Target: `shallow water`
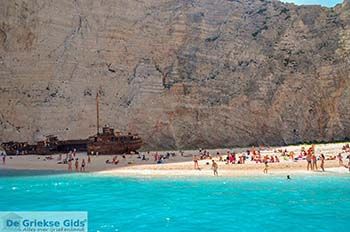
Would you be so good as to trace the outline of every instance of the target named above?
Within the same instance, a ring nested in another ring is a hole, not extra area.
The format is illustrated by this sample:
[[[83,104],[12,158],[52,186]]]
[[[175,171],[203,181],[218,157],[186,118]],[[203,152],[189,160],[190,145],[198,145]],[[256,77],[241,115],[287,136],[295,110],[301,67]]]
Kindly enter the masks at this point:
[[[144,179],[122,178],[108,176],[49,173],[37,173],[25,172],[18,176],[0,170],[0,211],[88,211],[89,217],[89,231],[225,231],[347,231],[350,227],[350,175],[326,176],[296,176],[289,181],[279,176],[254,178],[210,178]]]

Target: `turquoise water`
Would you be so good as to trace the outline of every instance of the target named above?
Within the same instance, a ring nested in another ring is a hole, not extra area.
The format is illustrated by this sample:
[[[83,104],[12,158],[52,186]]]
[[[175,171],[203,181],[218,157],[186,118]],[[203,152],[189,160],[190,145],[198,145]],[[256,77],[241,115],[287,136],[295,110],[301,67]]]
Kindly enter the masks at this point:
[[[350,225],[350,176],[312,176],[308,177],[296,176],[289,182],[285,177],[272,176],[260,178],[243,178],[229,179],[225,178],[167,179],[140,179],[99,176],[91,174],[84,175],[64,174],[56,173],[52,174],[36,172],[34,176],[27,172],[9,175],[0,170],[0,210],[7,211],[29,211],[33,210],[42,211],[88,211],[89,217],[89,231],[155,231],[277,231],[337,231],[349,231]]]

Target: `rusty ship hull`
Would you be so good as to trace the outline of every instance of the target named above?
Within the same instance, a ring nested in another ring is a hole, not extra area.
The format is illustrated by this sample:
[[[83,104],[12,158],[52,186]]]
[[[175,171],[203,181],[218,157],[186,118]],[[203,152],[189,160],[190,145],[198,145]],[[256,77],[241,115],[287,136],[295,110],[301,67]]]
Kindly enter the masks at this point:
[[[128,154],[132,152],[137,153],[137,150],[140,149],[143,144],[142,139],[138,135],[134,134],[134,135],[130,134],[126,135],[114,134],[114,128],[104,127],[102,133],[99,133],[94,136],[90,137],[88,142],[87,147],[88,154],[95,154],[97,153],[102,155],[115,154]]]
[[[137,142],[139,143],[130,143],[126,144],[120,143],[94,143],[88,144],[88,152],[89,154],[93,154],[97,152],[102,155],[122,154],[129,154],[133,152],[137,153],[137,150],[141,148],[142,144],[142,142]]]

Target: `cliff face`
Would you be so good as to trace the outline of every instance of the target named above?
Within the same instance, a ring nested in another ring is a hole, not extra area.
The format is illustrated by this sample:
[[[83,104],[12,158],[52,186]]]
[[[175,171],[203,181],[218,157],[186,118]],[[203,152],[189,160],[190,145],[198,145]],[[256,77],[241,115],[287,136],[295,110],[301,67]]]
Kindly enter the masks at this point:
[[[138,132],[150,148],[172,148],[242,146],[253,144],[279,144],[306,141],[331,141],[350,137],[350,5],[348,1],[333,8],[324,8],[317,6],[297,6],[276,1],[250,0],[64,0],[57,1],[36,0],[18,0],[14,1],[0,1],[0,141],[12,140],[31,141],[40,139],[43,135],[52,134],[58,135],[61,139],[84,138],[95,133],[95,96],[98,91],[101,96],[101,124],[108,124],[122,131]]]

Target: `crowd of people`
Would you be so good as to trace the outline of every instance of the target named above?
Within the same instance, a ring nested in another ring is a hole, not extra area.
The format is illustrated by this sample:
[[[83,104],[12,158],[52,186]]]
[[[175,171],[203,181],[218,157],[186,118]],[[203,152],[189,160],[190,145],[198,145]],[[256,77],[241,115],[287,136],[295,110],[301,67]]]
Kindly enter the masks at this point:
[[[297,154],[293,151],[289,151],[286,149],[276,149],[272,151],[263,147],[253,147],[242,153],[237,153],[230,150],[225,154],[219,154],[221,152],[211,153],[207,150],[199,149],[197,155],[191,155],[193,160],[195,170],[201,170],[199,163],[200,160],[212,160],[211,167],[214,175],[218,175],[219,163],[223,163],[227,165],[246,164],[246,162],[260,164],[264,164],[263,173],[269,173],[269,163],[281,163],[280,159],[296,162],[301,161],[306,161],[306,169],[309,171],[325,171],[325,164],[326,160],[332,160],[339,159],[339,165],[350,169],[350,148],[348,144],[343,147],[342,152],[337,155],[326,156],[323,154],[317,154],[316,152],[315,145],[311,145],[308,149],[302,147],[299,154]],[[147,161],[151,159],[157,164],[161,164],[178,155],[174,152],[166,152],[162,154],[161,152],[155,152],[151,154],[149,151],[144,153],[138,153],[136,157],[142,161]],[[84,158],[80,164],[78,158],[75,158],[75,151],[74,151],[67,154],[63,162],[68,163],[68,170],[72,171],[72,161],[75,161],[75,171],[85,171],[86,164]],[[120,163],[117,154],[111,160],[107,159],[104,163],[116,165]],[[349,153],[349,155],[346,157],[349,161],[347,165],[343,165],[343,154]],[[185,156],[183,151],[178,151],[182,158]],[[122,159],[126,159],[126,154],[120,155]],[[90,155],[88,155],[88,163],[92,162],[91,161]],[[206,161],[206,165],[210,165],[210,163]],[[132,162],[128,162],[128,164],[132,164]]]
[[[83,157],[81,162],[80,163],[78,156],[77,158],[77,153],[75,148],[73,151],[69,151],[69,153],[65,154],[65,158],[62,157],[62,154],[59,154],[57,160],[58,162],[56,163],[61,164],[66,164],[68,167],[68,171],[73,171],[73,162],[74,164],[74,171],[77,172],[84,172],[86,171],[86,167],[88,162],[89,165],[91,162],[91,156],[87,154],[87,164],[84,158]],[[47,156],[46,158],[48,158]]]
[[[263,163],[264,167],[263,172],[268,174],[269,167],[269,163],[280,163],[280,157],[282,157],[284,161],[291,161],[296,162],[304,160],[306,161],[307,165],[306,167],[307,171],[325,171],[325,160],[339,160],[339,166],[342,167],[348,168],[350,173],[350,148],[349,143],[343,147],[342,152],[337,155],[333,155],[326,157],[323,153],[319,154],[316,153],[315,145],[311,145],[307,150],[303,146],[298,156],[292,151],[288,152],[288,149],[282,150],[274,150],[272,154],[262,154],[263,149],[252,147],[252,149],[248,150],[244,153],[238,154],[234,152],[228,151],[225,157],[218,152],[217,151],[216,156],[212,156],[208,151],[199,149],[199,154],[193,156],[194,169],[201,170],[199,164],[199,160],[211,159],[213,162],[212,168],[216,176],[218,172],[218,166],[214,159],[215,158],[220,162],[231,165],[236,164],[245,164],[247,160],[251,163]],[[347,165],[343,163],[343,154],[347,154],[346,159],[348,159],[348,163]],[[209,165],[208,161],[206,164]]]
[[[345,167],[350,171],[350,147],[347,143],[337,155],[331,154],[325,155],[322,153],[318,153],[314,144],[307,148],[301,147],[300,152],[290,151],[286,149],[273,149],[261,147],[253,147],[243,152],[237,153],[231,150],[229,150],[225,153],[216,152],[200,149],[195,154],[187,152],[187,156],[183,151],[179,151],[180,157],[192,157],[194,170],[201,170],[200,163],[201,160],[207,160],[204,164],[210,165],[214,175],[218,175],[219,164],[232,165],[242,165],[247,163],[254,164],[264,164],[263,173],[268,173],[270,168],[269,164],[274,163],[281,163],[280,159],[286,162],[293,162],[306,161],[306,171],[325,171],[325,164],[327,160],[337,160],[340,167]],[[177,152],[145,152],[141,153],[133,154],[133,156],[129,156],[125,154],[121,155],[114,155],[112,158],[105,161],[106,164],[118,165],[120,162],[120,158],[125,161],[121,163],[130,164],[138,163],[135,159],[135,157],[141,161],[148,161],[147,163],[163,164],[179,155]],[[78,158],[76,149],[66,154],[59,154],[57,157],[57,163],[67,165],[68,171],[85,172],[88,166],[91,162],[91,154],[82,157],[80,153]],[[2,152],[0,155],[3,165],[6,165],[6,154]],[[45,161],[55,159],[50,155],[43,158],[39,157],[37,158]],[[98,152],[92,155],[98,156]],[[176,160],[185,160],[181,158]]]

